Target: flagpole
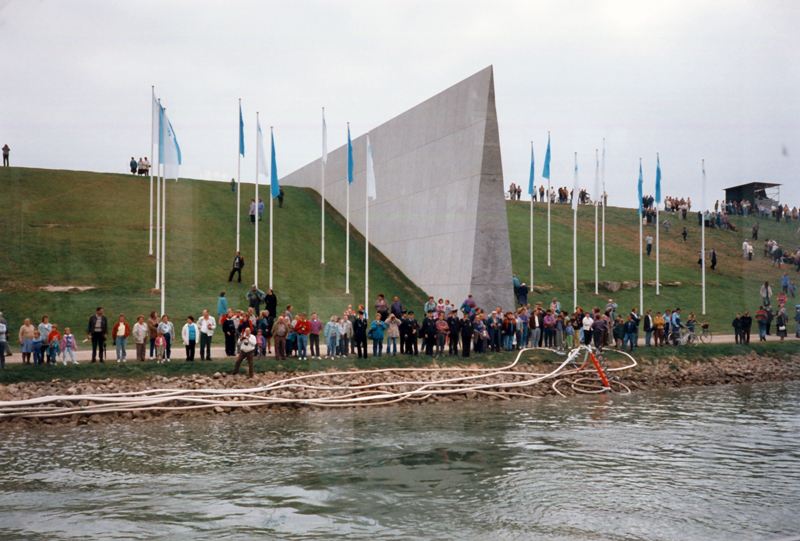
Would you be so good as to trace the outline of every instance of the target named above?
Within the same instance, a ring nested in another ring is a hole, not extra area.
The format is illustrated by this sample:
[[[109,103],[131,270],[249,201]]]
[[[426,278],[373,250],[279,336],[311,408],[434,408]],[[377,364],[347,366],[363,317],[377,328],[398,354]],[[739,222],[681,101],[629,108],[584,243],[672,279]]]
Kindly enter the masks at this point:
[[[158,170],[159,174],[156,179],[156,264],[156,275],[155,288],[156,290],[160,289],[161,248],[160,236],[161,234],[161,223],[160,219],[161,215],[161,163],[162,159],[161,154],[161,145],[159,142],[159,165]],[[160,126],[160,142],[163,138],[163,126]],[[160,123],[162,123],[163,115],[160,108],[159,113]],[[158,101],[160,107],[160,98]]]
[[[530,206],[530,284],[529,291],[532,292],[534,276],[533,248],[533,206],[534,196],[535,190],[532,189],[533,193],[530,194],[531,203]],[[531,183],[533,178],[534,173],[533,168],[533,162],[531,168]],[[533,156],[533,141],[531,141],[531,152]],[[531,184],[531,189],[534,186]]]
[[[241,174],[241,152],[237,152],[237,217],[236,240],[236,248],[237,254],[240,250],[240,226],[241,222],[240,218],[241,204],[241,198],[240,200],[241,190],[240,180]],[[240,115],[241,117],[241,99],[239,99],[239,103]]]
[[[639,225],[639,249],[640,271],[639,275],[640,307],[639,313],[641,314],[643,311],[643,265],[642,242],[642,227],[643,215],[641,211],[638,215]],[[640,199],[639,208],[642,209],[642,203]],[[640,157],[640,172],[641,170],[641,163],[642,159]]]
[[[321,237],[321,264],[325,265],[325,164],[325,160],[321,159],[321,188],[322,208],[321,212],[322,214]],[[324,127],[325,123],[324,112],[324,107],[322,107],[323,133],[323,143],[322,141],[323,156],[325,153],[325,131]]]
[[[577,284],[577,219],[579,200],[577,200],[577,204],[573,204],[574,208],[573,215],[574,213],[573,234],[573,298],[574,296],[573,311],[577,308],[578,304],[577,297],[578,293]],[[574,192],[578,189],[575,185],[573,189],[573,198],[578,198],[579,194]],[[577,152],[575,152],[575,174],[577,177]]]
[[[347,186],[346,189],[346,289],[345,293],[350,295],[349,282],[350,273],[349,269],[350,255],[350,245],[349,226],[350,222],[349,218],[350,206],[350,191],[349,172],[346,181]],[[349,138],[349,122],[347,123],[348,129],[348,140]]]
[[[702,161],[703,180],[702,191],[702,205],[701,210],[703,214],[701,221],[701,241],[702,245],[701,250],[702,276],[702,314],[706,315],[706,276],[705,239],[705,230],[706,194],[705,192],[706,188],[706,182],[704,164],[704,158]]]
[[[270,261],[269,268],[269,289],[273,289],[273,201],[274,197],[272,195],[272,177],[270,177],[270,198],[269,196],[270,204],[270,222],[269,257]],[[275,138],[273,137],[273,126],[270,127],[271,133],[271,139]]]
[[[602,267],[605,268],[605,212],[606,202],[605,179],[605,138],[603,138],[603,144],[602,167],[601,171],[602,177],[602,194],[601,198],[602,204]]]
[[[656,295],[659,296],[660,294],[660,240],[659,201],[655,201],[656,211],[656,279]],[[657,153],[657,163],[659,158],[659,153]]]
[[[365,318],[368,311],[367,309],[369,301],[369,192],[368,188],[364,190],[366,195],[365,199],[366,203],[365,210],[365,304],[364,306],[365,310]],[[366,152],[370,152],[368,148]]]
[[[165,180],[166,158],[162,167],[162,191],[161,204],[162,206],[160,211],[161,215],[161,285],[160,289],[161,297],[161,315],[165,314],[165,270],[166,248],[165,238],[166,232],[166,178]],[[162,127],[162,134],[166,129],[166,123]],[[164,106],[164,117],[166,120],[166,109]],[[166,137],[164,137],[165,143],[166,145]]]
[[[594,227],[595,239],[595,255],[594,259],[595,281],[595,295],[598,295],[599,290],[598,287],[598,208],[597,201],[595,201],[594,209],[595,211]],[[596,148],[596,162],[598,157],[598,151]],[[595,187],[597,184],[595,181]]]
[[[259,261],[258,257],[259,251],[258,240],[259,220],[260,216],[258,212],[259,208],[259,180],[258,159],[256,159],[255,193],[255,212],[256,210],[255,225],[254,272],[255,276],[253,284],[258,285],[258,265]],[[259,117],[259,113],[257,110],[257,121],[256,125],[257,129],[257,138],[256,145],[259,145],[258,137]]]
[[[151,156],[149,172],[150,180],[150,191],[149,214],[149,255],[153,255],[153,168],[152,168],[154,157],[153,147],[154,145],[153,131],[155,127],[153,120],[153,107],[155,103],[154,85],[151,85]]]

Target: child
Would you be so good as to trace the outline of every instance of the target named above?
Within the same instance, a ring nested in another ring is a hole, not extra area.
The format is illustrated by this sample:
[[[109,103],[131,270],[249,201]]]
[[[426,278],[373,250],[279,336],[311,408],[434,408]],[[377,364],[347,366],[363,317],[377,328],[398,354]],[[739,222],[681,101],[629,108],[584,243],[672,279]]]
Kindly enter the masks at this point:
[[[570,350],[573,348],[573,337],[575,333],[574,324],[574,320],[570,319],[567,325],[566,330],[566,341],[567,349]]]
[[[65,333],[61,341],[60,349],[62,353],[63,359],[63,363],[66,367],[67,363],[66,357],[68,353],[71,358],[73,363],[74,364],[78,364],[74,356],[73,351],[77,351],[77,343],[74,337],[71,333],[69,327],[65,328]]]
[[[259,359],[263,358],[266,354],[266,345],[264,336],[262,334],[262,330],[258,329],[256,338],[257,340],[257,348],[256,348],[258,355]]]
[[[792,281],[789,286],[788,289],[789,293],[790,293],[792,298],[794,298],[795,297],[796,287],[793,281]]]
[[[43,347],[43,341],[38,330],[34,332],[33,348],[33,352],[34,364],[37,365],[43,364],[43,356],[44,352]]]
[[[164,362],[164,357],[166,345],[166,341],[164,337],[162,332],[159,331],[155,340],[156,352],[156,361],[160,364]]]
[[[57,364],[57,359],[60,348],[61,335],[58,331],[58,326],[53,323],[52,330],[49,335],[47,340],[48,348],[48,363]]]

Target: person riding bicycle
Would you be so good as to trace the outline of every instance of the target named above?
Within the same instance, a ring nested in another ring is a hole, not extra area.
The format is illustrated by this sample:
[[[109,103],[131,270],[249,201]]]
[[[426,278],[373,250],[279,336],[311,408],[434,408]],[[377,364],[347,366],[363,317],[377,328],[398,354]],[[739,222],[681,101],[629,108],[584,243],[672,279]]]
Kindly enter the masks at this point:
[[[687,319],[686,325],[689,329],[691,332],[695,332],[695,325],[698,323],[694,312],[691,312],[688,318]]]

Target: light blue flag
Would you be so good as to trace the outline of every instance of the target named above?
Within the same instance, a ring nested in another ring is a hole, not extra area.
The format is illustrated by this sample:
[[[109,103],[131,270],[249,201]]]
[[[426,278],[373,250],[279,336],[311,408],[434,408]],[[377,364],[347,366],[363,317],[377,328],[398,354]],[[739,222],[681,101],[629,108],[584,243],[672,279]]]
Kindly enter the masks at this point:
[[[545,158],[543,171],[542,176],[544,178],[550,179],[550,164],[551,158],[550,141],[550,137],[548,134],[548,144]]]
[[[655,203],[661,203],[661,180],[662,176],[660,166],[660,159],[658,156],[657,159],[656,184],[655,193]]]
[[[242,114],[241,105],[240,106],[240,117],[239,128],[240,126],[239,135],[239,154],[243,157],[245,156],[245,152],[244,133],[243,128],[244,126]]]
[[[535,173],[534,172],[534,151],[532,146],[531,149],[531,163],[530,170],[529,187],[528,192],[532,197],[535,193],[534,180]]]
[[[182,162],[182,158],[180,149],[174,129],[166,113],[164,113],[163,117],[165,121],[164,137],[164,151],[163,155],[164,169],[164,178],[173,179],[178,180],[179,168]]]
[[[164,111],[162,106],[158,102],[159,128],[159,164],[164,164]]]
[[[642,167],[640,162],[640,167],[638,183],[639,213],[640,216],[643,215],[643,180]]]
[[[276,155],[274,141],[274,134],[271,134],[271,194],[273,198],[274,198],[280,195],[280,188],[278,180],[277,168],[276,161]]]
[[[352,184],[354,179],[353,176],[354,166],[353,155],[353,151],[351,141],[350,130],[348,125],[347,133],[348,132],[347,140],[348,158],[348,168],[347,172],[348,176],[348,184]]]

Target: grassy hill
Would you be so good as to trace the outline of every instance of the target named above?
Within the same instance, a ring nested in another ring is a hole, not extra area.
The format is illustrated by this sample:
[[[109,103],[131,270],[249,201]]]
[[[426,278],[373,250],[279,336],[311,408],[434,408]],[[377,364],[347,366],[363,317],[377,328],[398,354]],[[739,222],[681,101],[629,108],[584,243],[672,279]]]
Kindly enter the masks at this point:
[[[149,179],[128,175],[17,168],[0,168],[0,228],[5,256],[0,264],[0,307],[15,333],[25,316],[37,321],[47,312],[52,321],[82,331],[97,306],[103,306],[111,321],[121,312],[131,318],[160,308],[160,293],[155,290],[155,256],[148,256]],[[254,186],[243,185],[242,201],[241,250],[246,262],[241,284],[226,282],[235,253],[236,197],[227,183],[183,180],[167,182],[166,310],[173,320],[182,323],[190,313],[197,317],[205,307],[215,314],[218,295],[225,290],[231,307],[247,307],[244,296],[254,280],[254,230],[249,222],[248,209]],[[346,305],[364,303],[364,238],[351,232],[351,295],[344,295],[345,235],[343,217],[330,208],[326,224],[326,266],[320,265],[320,200],[313,191],[287,187],[284,208],[275,205],[274,234],[274,287],[280,307],[293,303],[296,311],[317,311],[322,317],[341,312]],[[370,294],[398,295],[406,305],[421,308],[428,297],[373,247],[371,251]],[[259,286],[265,291],[269,284],[268,206],[259,233]],[[83,292],[49,292],[38,289],[45,285],[95,287]],[[268,205],[267,189],[262,187],[263,198]]]
[[[711,271],[708,263],[706,275],[706,296],[707,316],[701,317],[701,271],[697,262],[701,244],[701,231],[696,213],[688,215],[686,221],[678,220],[677,214],[661,213],[660,220],[670,219],[671,225],[668,235],[661,232],[660,283],[682,282],[680,287],[660,287],[660,297],[656,296],[654,286],[644,286],[644,306],[655,311],[681,307],[684,322],[690,311],[695,311],[699,320],[710,322],[713,331],[732,334],[731,322],[737,311],[749,310],[754,314],[761,302],[759,288],[767,279],[773,286],[774,297],[780,292],[780,277],[787,269],[792,280],[797,284],[800,276],[793,268],[778,270],[763,254],[764,239],[773,238],[786,248],[795,249],[800,242],[796,234],[798,222],[776,223],[774,218],[732,216],[738,232],[706,229],[706,248],[709,255],[712,248],[716,248],[718,261],[715,273]],[[565,305],[571,307],[573,291],[573,214],[570,205],[551,205],[551,267],[547,267],[547,204],[537,202],[534,206],[534,285],[554,288],[528,298],[549,303],[554,295]],[[638,235],[638,215],[636,210],[610,207],[606,209],[606,266],[599,268],[599,281],[639,281]],[[626,314],[639,303],[639,289],[623,290],[611,294],[600,286],[598,295],[594,295],[594,207],[586,206],[578,210],[578,304],[585,308],[604,305],[612,297]],[[507,201],[513,268],[516,276],[525,282],[529,282],[530,202]],[[741,247],[744,238],[750,239],[755,221],[760,223],[759,240],[754,243],[754,256],[752,261],[743,260]],[[644,256],[644,283],[655,280],[655,245],[651,257]],[[644,225],[643,238],[649,233],[655,238],[655,225]],[[794,314],[793,306],[800,300],[788,298],[790,316]],[[685,244],[680,234],[684,226],[689,233]]]

